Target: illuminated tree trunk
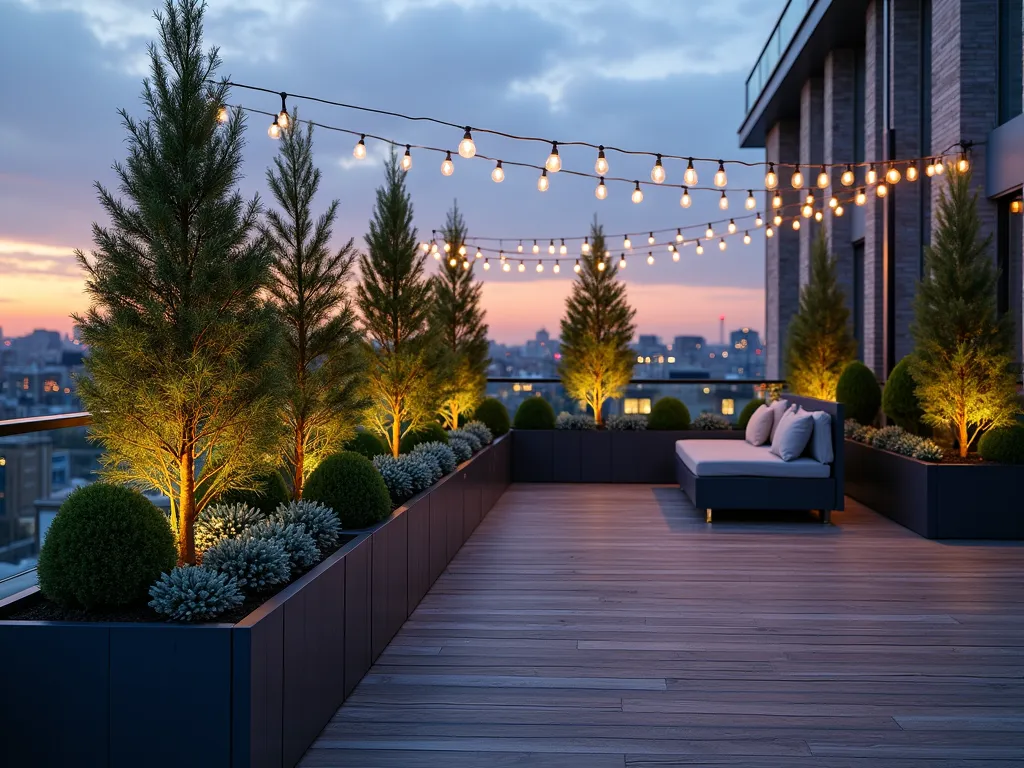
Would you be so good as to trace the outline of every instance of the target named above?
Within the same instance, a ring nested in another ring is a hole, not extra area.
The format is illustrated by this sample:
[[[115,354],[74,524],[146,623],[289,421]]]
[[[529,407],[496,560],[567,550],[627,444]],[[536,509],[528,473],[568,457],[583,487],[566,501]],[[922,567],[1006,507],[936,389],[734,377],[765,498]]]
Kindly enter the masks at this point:
[[[397,458],[400,453],[401,425],[397,412],[393,416],[391,434],[391,445],[392,455]]]
[[[293,490],[293,498],[301,501],[303,488],[306,432],[304,422],[300,419],[297,424],[295,432]]]
[[[179,517],[177,535],[178,557],[181,564],[196,564],[196,557],[194,534],[194,527],[196,511],[194,466],[195,460],[193,448],[189,445],[185,450],[179,466]]]

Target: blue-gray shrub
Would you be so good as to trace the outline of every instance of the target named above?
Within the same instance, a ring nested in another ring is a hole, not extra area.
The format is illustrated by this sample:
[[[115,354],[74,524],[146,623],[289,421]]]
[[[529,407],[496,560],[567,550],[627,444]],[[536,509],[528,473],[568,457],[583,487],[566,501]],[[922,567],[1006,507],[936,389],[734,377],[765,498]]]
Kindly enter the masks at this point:
[[[245,536],[278,543],[288,556],[290,566],[293,573],[306,570],[321,560],[321,554],[314,539],[306,530],[305,526],[300,523],[285,523],[275,520],[266,520],[250,529]]]
[[[454,471],[458,463],[456,455],[452,450],[449,445],[437,441],[433,441],[416,446],[411,453],[428,453],[434,456],[438,461],[444,476]]]
[[[473,456],[473,450],[469,441],[460,437],[449,437],[449,447],[456,457],[458,463],[467,461]]]
[[[148,592],[152,598],[148,605],[157,612],[174,621],[190,622],[210,620],[223,613],[242,604],[244,597],[236,581],[217,571],[201,566],[184,565],[175,568],[168,573],[164,573]]]
[[[470,421],[462,427],[463,431],[472,433],[477,436],[482,445],[487,445],[493,442],[493,435],[490,429],[482,421]]]
[[[730,422],[721,415],[708,412],[703,412],[692,421],[692,429],[697,430],[713,431],[720,430],[727,430],[731,428]]]
[[[558,416],[555,423],[555,428],[562,430],[578,430],[582,431],[595,430],[597,427],[594,417],[588,414],[572,414],[563,411]]]
[[[418,493],[430,487],[436,479],[435,474],[439,470],[436,460],[426,454],[407,454],[399,457],[398,462],[410,479],[412,484],[412,494]]]
[[[278,522],[302,524],[306,530],[313,538],[319,550],[324,553],[337,545],[341,534],[342,526],[338,517],[331,508],[321,503],[307,500],[299,500],[280,505],[270,518]]]
[[[464,429],[457,429],[449,431],[449,441],[453,438],[464,439],[469,443],[474,453],[478,451],[483,447],[483,443],[477,435]]]
[[[195,537],[196,551],[201,554],[222,540],[241,537],[247,529],[264,520],[261,512],[243,503],[219,503],[208,506],[197,515],[195,525]]]
[[[239,539],[226,539],[211,547],[204,555],[202,565],[235,580],[239,587],[248,592],[259,592],[264,591],[276,585],[285,583],[290,579],[291,567],[289,557],[279,542],[269,540],[246,537]]]
[[[408,499],[413,493],[413,480],[399,460],[390,455],[380,455],[373,458],[373,465],[381,475],[387,487],[393,504],[398,505]]]
[[[609,417],[606,421],[606,429],[614,431],[638,431],[647,429],[647,419],[646,415],[640,414],[624,414]]]

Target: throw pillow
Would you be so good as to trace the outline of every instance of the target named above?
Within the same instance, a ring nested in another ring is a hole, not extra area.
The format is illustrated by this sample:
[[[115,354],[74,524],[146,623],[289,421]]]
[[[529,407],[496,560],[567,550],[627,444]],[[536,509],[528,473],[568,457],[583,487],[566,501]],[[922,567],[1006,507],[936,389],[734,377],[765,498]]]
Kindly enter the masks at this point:
[[[776,430],[781,421],[783,415],[790,407],[788,401],[780,399],[775,401],[769,407],[773,416],[773,420],[769,436],[769,441],[773,440],[775,435]]]
[[[786,412],[782,418],[771,443],[770,452],[787,462],[799,458],[803,453],[812,435],[814,426],[812,416],[807,412],[800,412],[794,408]]]
[[[774,415],[769,406],[765,404],[760,406],[749,418],[745,433],[745,440],[752,445],[756,446],[760,446],[769,442],[774,421]]]
[[[832,443],[832,416],[824,411],[804,411],[801,407],[801,411],[810,415],[813,421],[813,429],[812,436],[808,444],[806,454],[822,464],[830,464],[834,459],[834,455]]]

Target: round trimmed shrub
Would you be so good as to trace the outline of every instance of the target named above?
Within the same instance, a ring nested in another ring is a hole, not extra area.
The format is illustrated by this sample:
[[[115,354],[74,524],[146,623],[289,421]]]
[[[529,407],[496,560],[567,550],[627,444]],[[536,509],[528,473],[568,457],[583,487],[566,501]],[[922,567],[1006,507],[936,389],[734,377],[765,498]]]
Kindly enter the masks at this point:
[[[510,428],[510,419],[508,411],[504,404],[497,398],[487,397],[477,407],[474,413],[474,420],[481,422],[488,428],[494,437],[498,437],[507,433]]]
[[[448,443],[448,433],[438,422],[430,422],[417,430],[408,432],[400,441],[400,453],[409,453],[418,445],[430,442],[437,442]]]
[[[213,619],[220,614],[243,603],[244,597],[236,581],[222,573],[200,566],[187,565],[175,568],[168,573],[164,573],[148,592],[153,599],[148,603],[156,612],[167,616],[173,621],[200,621]]]
[[[910,357],[905,357],[896,365],[886,381],[882,394],[882,409],[888,420],[914,434],[921,434],[923,413],[915,391],[916,385],[910,371]]]
[[[987,461],[1009,464],[1024,464],[1024,425],[1015,425],[1008,427],[995,429],[984,434],[979,441],[979,454]]]
[[[260,511],[264,517],[273,513],[280,504],[286,503],[291,499],[291,495],[280,472],[276,470],[271,470],[259,476],[254,480],[252,489],[237,490],[229,490],[220,495],[216,501],[221,504],[244,504],[249,507]]]
[[[742,410],[737,421],[737,428],[740,429],[745,430],[751,417],[761,406],[766,404],[764,400],[758,399],[753,399]]]
[[[175,539],[166,516],[139,492],[126,487],[102,483],[96,483],[74,491],[62,504],[49,529],[39,555],[38,578],[41,591],[50,600],[71,607],[110,608],[144,601],[150,586],[164,573],[174,568],[177,558]]]
[[[685,404],[676,398],[666,397],[659,399],[653,406],[646,425],[649,430],[687,430],[690,426],[690,414]]]
[[[357,453],[371,459],[379,455],[384,455],[388,453],[387,447],[382,439],[375,434],[365,429],[360,429],[344,446],[344,450]]]
[[[864,425],[869,425],[874,422],[882,402],[881,389],[873,371],[862,362],[855,361],[848,364],[839,377],[836,393],[837,401],[845,406],[845,418],[850,418]]]
[[[391,512],[391,499],[384,480],[368,458],[353,452],[343,452],[326,458],[311,474],[304,485],[304,498],[322,503],[331,508],[341,521],[343,528],[363,528],[384,520]]]
[[[528,430],[547,430],[555,428],[556,417],[551,405],[541,397],[530,397],[522,402],[518,408],[515,415],[513,425],[515,429]]]

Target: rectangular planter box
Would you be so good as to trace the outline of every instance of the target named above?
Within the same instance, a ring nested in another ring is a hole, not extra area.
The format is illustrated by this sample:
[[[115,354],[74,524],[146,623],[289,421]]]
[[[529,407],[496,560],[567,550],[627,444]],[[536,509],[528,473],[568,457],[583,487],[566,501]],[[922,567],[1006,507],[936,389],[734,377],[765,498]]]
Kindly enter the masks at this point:
[[[39,598],[36,587],[0,602],[0,655],[19,661],[6,669],[4,697],[0,697],[4,765],[24,765],[281,767],[294,766],[399,629],[479,521],[483,519],[509,484],[510,439],[500,439],[369,531],[357,533],[351,541],[236,624],[199,625],[4,621],[14,604]],[[448,537],[453,525],[459,535]]]
[[[1024,466],[987,464],[965,465],[928,463],[847,440],[845,444],[845,490],[847,495],[920,535],[932,539],[984,539],[1015,540],[1024,539],[1024,517],[1021,513],[1020,491],[1024,484]]]
[[[513,434],[512,478],[516,482],[602,483],[633,483],[670,484],[676,482],[675,457],[675,442],[681,439],[743,439],[744,433],[738,430],[720,431],[649,431],[515,430]]]

